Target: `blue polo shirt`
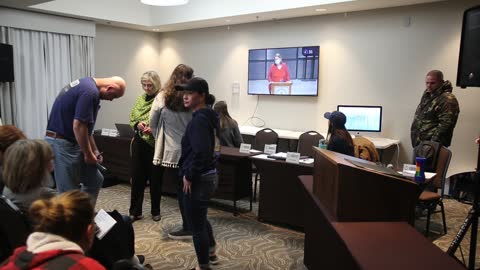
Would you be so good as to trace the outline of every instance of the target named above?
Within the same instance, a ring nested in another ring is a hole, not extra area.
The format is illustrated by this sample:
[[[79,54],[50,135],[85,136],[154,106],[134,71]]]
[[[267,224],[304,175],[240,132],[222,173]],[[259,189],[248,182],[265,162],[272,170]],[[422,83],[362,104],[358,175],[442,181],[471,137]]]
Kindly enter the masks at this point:
[[[47,129],[65,137],[68,141],[76,142],[73,130],[73,123],[74,119],[86,124],[87,124],[90,135],[92,133],[100,105],[100,93],[93,78],[89,77],[86,77],[72,82],[63,88],[57,97],[52,107],[48,122]]]

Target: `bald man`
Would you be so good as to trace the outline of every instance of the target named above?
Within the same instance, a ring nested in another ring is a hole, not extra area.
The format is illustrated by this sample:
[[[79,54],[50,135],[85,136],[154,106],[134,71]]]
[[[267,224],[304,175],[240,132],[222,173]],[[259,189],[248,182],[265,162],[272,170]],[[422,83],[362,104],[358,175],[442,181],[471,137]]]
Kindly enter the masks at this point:
[[[108,78],[98,78],[86,77],[71,82],[60,91],[52,107],[49,118],[45,139],[51,144],[55,156],[54,163],[54,175],[58,191],[62,192],[80,188],[91,195],[94,203],[97,199],[99,191],[103,183],[103,176],[98,170],[96,164],[102,162],[103,158],[96,145],[93,136],[93,130],[100,105],[100,100],[112,100],[124,96],[126,85],[125,80],[117,76]]]
[[[456,98],[452,93],[452,84],[448,81],[444,81],[443,74],[440,70],[431,70],[426,77],[426,89],[423,94],[420,103],[417,107],[411,129],[411,136],[412,146],[415,147],[422,141],[436,141],[446,147],[450,146],[454,130],[458,117],[460,111],[458,102]]]

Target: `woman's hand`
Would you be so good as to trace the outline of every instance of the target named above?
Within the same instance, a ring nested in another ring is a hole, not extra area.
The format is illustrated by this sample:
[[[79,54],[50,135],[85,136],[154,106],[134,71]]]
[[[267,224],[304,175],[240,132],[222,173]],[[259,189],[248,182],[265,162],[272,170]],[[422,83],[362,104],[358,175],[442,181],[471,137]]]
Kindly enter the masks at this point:
[[[192,183],[186,179],[185,175],[183,178],[183,192],[186,194],[191,194],[191,187]]]
[[[137,129],[141,132],[143,133],[145,128],[148,126],[144,123],[146,122],[141,121],[143,122],[139,122],[137,125]]]
[[[480,144],[480,137],[476,139],[475,142],[476,144]]]

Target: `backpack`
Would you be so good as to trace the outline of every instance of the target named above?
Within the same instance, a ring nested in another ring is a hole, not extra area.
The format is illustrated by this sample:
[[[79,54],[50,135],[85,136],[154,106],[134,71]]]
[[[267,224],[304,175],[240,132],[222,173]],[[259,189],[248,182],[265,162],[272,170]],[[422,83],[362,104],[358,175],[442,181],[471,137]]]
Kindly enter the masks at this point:
[[[413,153],[414,163],[416,157],[421,157],[426,158],[425,167],[425,171],[430,172],[435,172],[439,151],[442,146],[439,142],[429,141],[421,141],[414,149]]]

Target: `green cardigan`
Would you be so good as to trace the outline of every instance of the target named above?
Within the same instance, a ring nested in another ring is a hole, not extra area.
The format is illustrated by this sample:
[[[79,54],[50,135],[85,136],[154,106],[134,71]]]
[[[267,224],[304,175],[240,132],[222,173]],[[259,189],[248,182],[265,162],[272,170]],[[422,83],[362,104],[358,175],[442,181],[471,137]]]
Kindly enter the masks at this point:
[[[130,116],[130,124],[134,130],[138,130],[136,126],[139,122],[143,122],[149,125],[149,118],[151,107],[155,98],[153,97],[148,97],[146,93],[145,93],[138,97],[132,110]],[[154,145],[154,137],[151,135],[147,135],[140,132],[140,137],[150,145],[153,147]]]

